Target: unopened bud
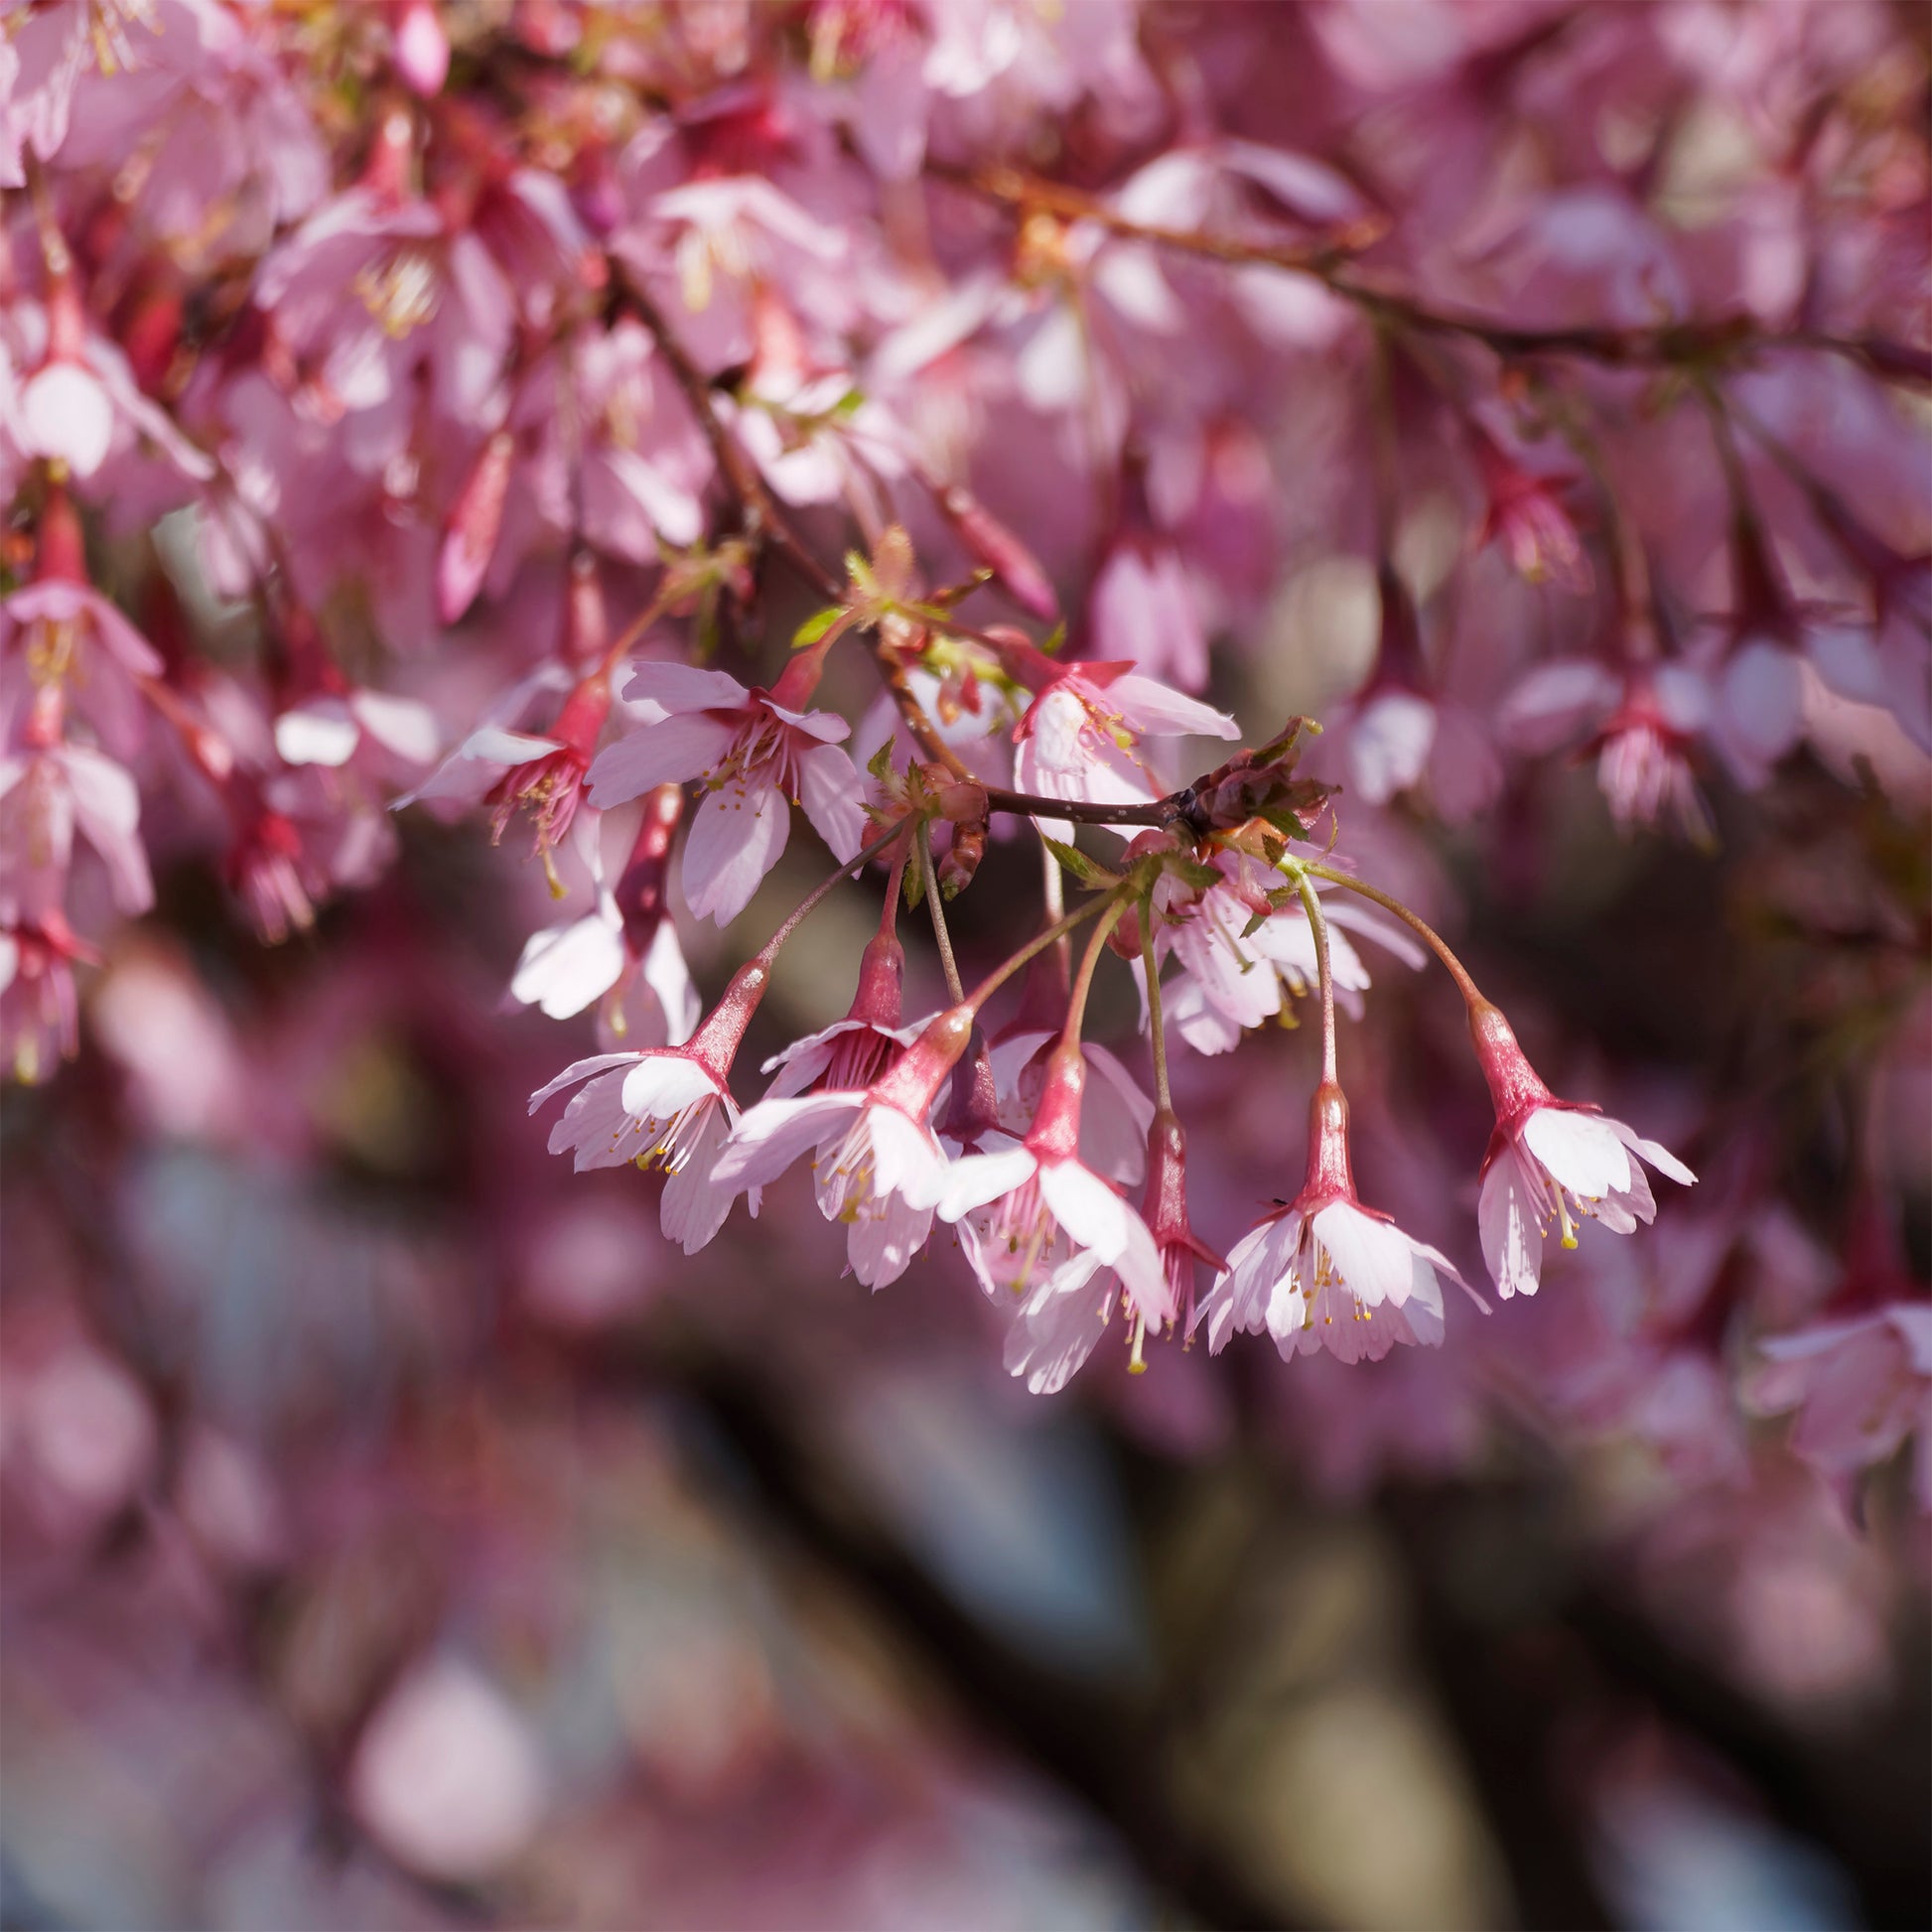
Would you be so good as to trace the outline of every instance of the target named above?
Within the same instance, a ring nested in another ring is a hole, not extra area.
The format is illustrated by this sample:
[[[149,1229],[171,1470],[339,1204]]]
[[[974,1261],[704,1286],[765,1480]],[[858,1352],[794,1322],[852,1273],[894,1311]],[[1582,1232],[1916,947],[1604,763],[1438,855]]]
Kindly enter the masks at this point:
[[[988,799],[984,787],[976,782],[949,780],[941,777],[930,784],[940,816],[958,825],[983,823],[988,814]],[[926,767],[929,775],[935,767]]]
[[[454,623],[467,611],[477,595],[496,547],[515,448],[507,431],[497,431],[483,448],[451,509],[439,557],[437,583],[439,617],[445,624]]]
[[[949,848],[939,863],[937,877],[942,896],[947,899],[953,898],[971,883],[985,854],[988,830],[983,818],[976,822],[955,823]]]

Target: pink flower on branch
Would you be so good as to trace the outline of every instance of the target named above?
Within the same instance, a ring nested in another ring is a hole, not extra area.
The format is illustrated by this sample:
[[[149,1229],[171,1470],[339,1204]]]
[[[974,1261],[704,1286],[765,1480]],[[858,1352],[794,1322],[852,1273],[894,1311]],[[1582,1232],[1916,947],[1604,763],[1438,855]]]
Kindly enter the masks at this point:
[[[683,862],[684,897],[694,913],[727,924],[741,912],[786,848],[790,804],[797,803],[837,858],[850,861],[860,849],[867,825],[861,779],[841,744],[850,727],[834,714],[793,708],[807,701],[817,673],[809,651],[791,662],[771,693],[748,688],[727,674],[663,661],[638,664],[625,687],[625,697],[654,715],[599,756],[591,774],[592,796],[601,807],[622,801],[656,785],[702,780],[706,789],[687,834]]]
[[[1079,1265],[1043,1282],[1027,1295],[1016,1311],[1004,1348],[1004,1365],[1035,1395],[1056,1394],[1087,1360],[1122,1301],[1124,1284],[1117,1268],[1102,1265],[1090,1250]],[[1223,1270],[1227,1263],[1193,1235],[1186,1210],[1185,1140],[1175,1117],[1158,1113],[1149,1131],[1145,1159],[1149,1179],[1141,1211],[1166,1275],[1170,1307],[1183,1330],[1191,1329],[1194,1317],[1194,1275],[1199,1264]],[[1137,1309],[1131,1322],[1130,1375],[1147,1367],[1141,1351],[1146,1329],[1145,1315]]]
[[[827,1090],[799,1097],[768,1097],[747,1112],[718,1168],[718,1179],[753,1188],[775,1178],[804,1155],[812,1153],[817,1200],[826,1219],[848,1225],[848,1256],[854,1275],[871,1289],[896,1281],[928,1237],[933,1214],[947,1184],[948,1161],[929,1120],[936,1100],[971,1037],[974,1015],[969,1005],[950,1008],[927,1024],[887,1073],[863,1090]]]
[[[1218,1353],[1234,1330],[1272,1335],[1284,1359],[1324,1349],[1345,1363],[1380,1360],[1398,1342],[1440,1345],[1445,1329],[1439,1271],[1474,1296],[1450,1262],[1436,1249],[1402,1232],[1388,1215],[1363,1207],[1355,1191],[1349,1160],[1346,1102],[1338,1086],[1324,1080],[1311,1104],[1311,1142],[1305,1185],[1295,1199],[1268,1216],[1230,1251],[1226,1268],[1200,1306],[1197,1320],[1207,1325],[1210,1349]]]
[[[1063,1044],[1050,1064],[1036,1115],[1024,1143],[1009,1149],[967,1156],[955,1164],[937,1207],[942,1219],[961,1226],[963,1243],[981,1285],[991,1297],[1051,1289],[1071,1295],[1084,1289],[1098,1268],[1113,1269],[1141,1319],[1158,1331],[1175,1312],[1168,1272],[1150,1229],[1115,1186],[1078,1159],[1081,1106],[1087,1072],[1076,1044]]]
[[[577,1172],[633,1164],[646,1171],[659,1168],[667,1176],[660,1208],[662,1232],[690,1254],[706,1246],[721,1228],[742,1185],[731,1185],[716,1174],[717,1161],[741,1115],[727,1085],[732,1063],[769,979],[769,962],[760,956],[739,971],[709,1018],[683,1046],[601,1054],[575,1063],[531,1096],[531,1111],[568,1085],[584,1082],[550,1133],[550,1153],[572,1152]],[[759,1203],[759,1189],[751,1187],[749,1207],[755,1217]]]
[[[1483,1256],[1501,1295],[1534,1294],[1539,1286],[1544,1241],[1553,1224],[1561,1226],[1563,1247],[1576,1248],[1580,1222],[1594,1219],[1612,1232],[1627,1233],[1654,1218],[1655,1200],[1637,1156],[1682,1185],[1694,1184],[1696,1176],[1672,1154],[1591,1106],[1556,1099],[1531,1067],[1501,1012],[1486,1003],[1471,1003],[1470,1024],[1476,1051],[1495,1103],[1497,1122],[1482,1164],[1478,1217]]]
[[[1198,735],[1233,741],[1241,734],[1230,716],[1173,691],[1125,663],[1058,664],[1031,645],[1013,640],[1001,649],[1002,669],[1035,695],[1016,729],[1016,784],[1027,792],[1071,801],[1111,804],[1145,804],[1165,794],[1167,787],[1155,778],[1140,749],[1143,738]]]

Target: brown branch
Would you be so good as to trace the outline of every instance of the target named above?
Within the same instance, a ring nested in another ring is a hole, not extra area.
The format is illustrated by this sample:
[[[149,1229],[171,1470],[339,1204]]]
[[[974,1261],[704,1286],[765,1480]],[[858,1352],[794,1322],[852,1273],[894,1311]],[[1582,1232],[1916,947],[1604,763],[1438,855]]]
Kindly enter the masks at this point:
[[[1337,231],[1317,244],[1269,246],[1210,231],[1180,230],[1132,220],[1084,191],[1003,166],[966,171],[929,167],[931,177],[1021,210],[1039,209],[1065,218],[1091,221],[1120,236],[1227,263],[1264,265],[1313,276],[1373,317],[1420,334],[1476,340],[1504,358],[1546,354],[1571,355],[1624,368],[1696,365],[1746,350],[1784,348],[1806,349],[1848,357],[1882,379],[1920,386],[1932,385],[1932,350],[1882,338],[1847,339],[1812,331],[1762,332],[1748,315],[1637,327],[1523,328],[1471,311],[1431,306],[1412,295],[1371,286],[1345,272],[1351,257],[1383,232],[1368,220]]]
[[[1079,190],[997,164],[977,170],[957,169],[930,162],[926,170],[933,177],[1027,210],[1038,209],[1065,218],[1091,221],[1126,239],[1135,239],[1239,266],[1258,265],[1324,275],[1385,234],[1387,218],[1371,214],[1338,228],[1316,243],[1288,245],[1257,242],[1214,232],[1179,229],[1133,220]]]

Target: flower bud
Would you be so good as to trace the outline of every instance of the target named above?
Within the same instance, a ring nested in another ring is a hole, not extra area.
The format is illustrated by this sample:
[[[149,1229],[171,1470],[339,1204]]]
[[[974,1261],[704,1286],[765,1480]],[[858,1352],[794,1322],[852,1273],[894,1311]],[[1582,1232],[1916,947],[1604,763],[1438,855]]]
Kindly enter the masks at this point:
[[[940,861],[937,873],[939,889],[946,899],[952,899],[971,883],[985,854],[988,829],[983,818],[973,823],[955,823],[949,848]]]
[[[487,441],[451,508],[439,556],[437,579],[438,615],[444,624],[454,623],[469,609],[479,591],[496,547],[515,448],[508,431],[498,431]]]

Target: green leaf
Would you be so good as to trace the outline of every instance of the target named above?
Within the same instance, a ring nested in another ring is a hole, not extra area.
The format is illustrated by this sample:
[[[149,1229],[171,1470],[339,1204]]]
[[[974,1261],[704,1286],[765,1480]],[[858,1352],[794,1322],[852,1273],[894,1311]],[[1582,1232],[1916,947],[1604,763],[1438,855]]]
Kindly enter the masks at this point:
[[[1166,858],[1167,869],[1191,889],[1203,893],[1225,883],[1223,874],[1216,868],[1182,853],[1174,853]]]
[[[794,651],[820,642],[841,620],[849,615],[844,606],[832,606],[816,613],[799,625],[792,638],[791,647]]]
[[[1066,639],[1067,625],[1062,618],[1037,647],[1048,656],[1056,655],[1063,647]]]
[[[1058,864],[1081,885],[1093,890],[1110,889],[1120,883],[1120,876],[1106,869],[1076,847],[1043,836],[1043,842]]]
[[[893,759],[894,739],[890,735],[869,761],[867,767],[868,772],[880,785],[885,786],[891,782],[894,774]]]

